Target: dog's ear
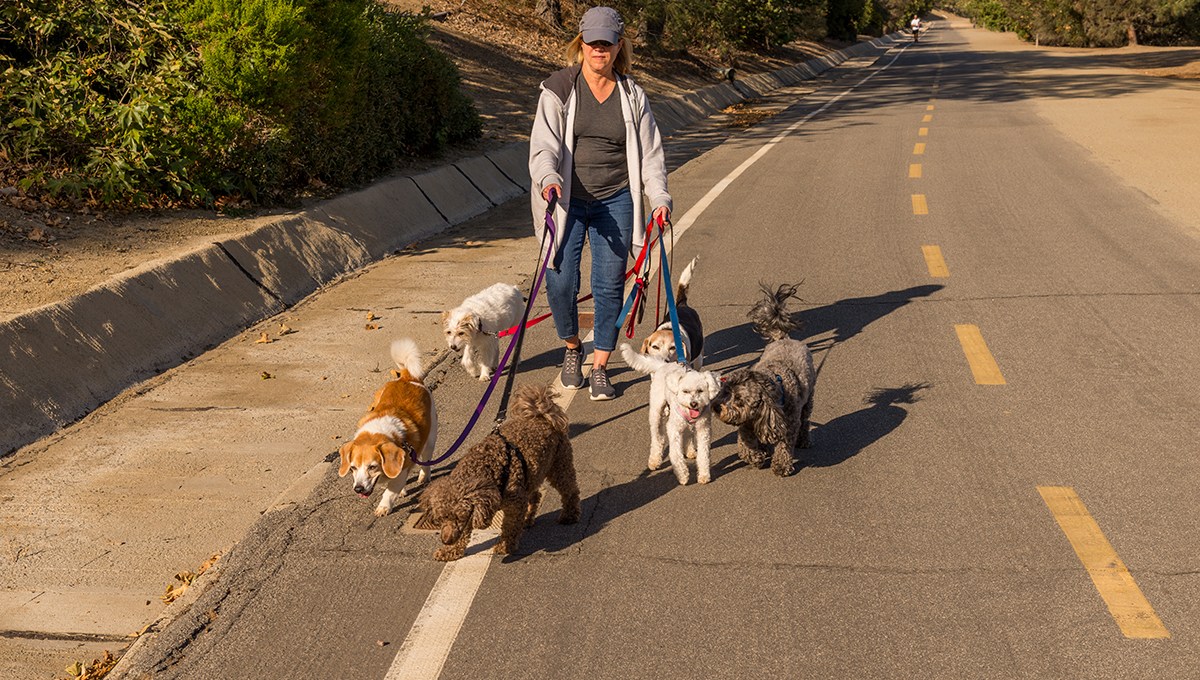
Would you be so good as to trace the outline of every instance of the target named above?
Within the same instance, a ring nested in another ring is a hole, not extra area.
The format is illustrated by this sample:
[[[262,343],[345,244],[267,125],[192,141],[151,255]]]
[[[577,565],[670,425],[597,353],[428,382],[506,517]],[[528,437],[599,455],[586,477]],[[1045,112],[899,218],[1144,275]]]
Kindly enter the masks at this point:
[[[403,467],[405,452],[401,447],[397,446],[391,442],[386,442],[375,447],[382,458],[382,470],[385,476],[389,478],[394,478],[399,475]]]
[[[443,326],[444,326],[450,315],[450,313],[447,309],[447,311],[442,311],[441,316],[441,321]]]
[[[467,498],[472,506],[472,515],[471,520],[473,528],[478,529],[486,528],[491,522],[500,505],[501,497],[499,489],[492,487],[477,490]]]
[[[707,390],[707,395],[710,400],[714,399],[720,391],[721,385],[715,373],[710,372],[704,373]]]
[[[785,418],[779,405],[768,395],[760,403],[761,407],[755,425],[755,436],[760,442],[769,443],[784,441],[786,433]]]
[[[649,352],[651,343],[651,338],[652,337],[648,336],[643,340],[640,351],[642,354],[646,354]]]
[[[460,324],[475,332],[481,331],[481,320],[475,313],[468,313]]]
[[[340,459],[340,463],[338,473],[339,477],[344,477],[348,473],[351,460],[351,454],[353,443],[352,441],[346,443],[339,449]]]

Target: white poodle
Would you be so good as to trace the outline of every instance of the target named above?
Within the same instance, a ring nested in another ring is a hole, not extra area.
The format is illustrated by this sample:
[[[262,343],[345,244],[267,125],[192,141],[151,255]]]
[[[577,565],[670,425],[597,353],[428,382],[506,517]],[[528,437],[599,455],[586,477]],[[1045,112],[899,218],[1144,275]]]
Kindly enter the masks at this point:
[[[714,373],[694,370],[681,364],[637,353],[626,343],[622,343],[619,350],[627,364],[636,371],[651,376],[649,415],[651,441],[648,466],[652,471],[662,466],[664,446],[667,450],[674,473],[681,485],[688,483],[689,471],[684,456],[696,459],[697,481],[702,484],[710,482],[711,409],[709,404],[719,391],[719,383]]]
[[[524,309],[524,299],[521,290],[509,284],[497,283],[467,298],[455,309],[443,312],[442,317],[447,344],[450,349],[462,352],[462,365],[471,376],[483,381],[489,381],[499,361],[499,346],[497,333],[520,323]]]

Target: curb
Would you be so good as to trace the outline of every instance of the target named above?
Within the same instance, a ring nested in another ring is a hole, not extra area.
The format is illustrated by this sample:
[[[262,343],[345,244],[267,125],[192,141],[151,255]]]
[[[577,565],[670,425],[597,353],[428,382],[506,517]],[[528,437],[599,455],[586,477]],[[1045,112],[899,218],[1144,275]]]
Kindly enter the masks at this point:
[[[413,242],[427,238],[528,192],[527,143],[519,142],[417,175],[388,178],[360,191],[334,198],[299,214],[283,217],[244,235],[211,244],[172,260],[155,263],[103,283],[71,299],[29,311],[0,325],[0,414],[0,458],[76,421],[132,385],[182,363],[268,317],[278,314],[334,279],[361,268]],[[655,98],[654,111],[664,137],[727,106],[817,76],[850,58],[900,42],[891,34],[778,70],[712,86],[675,98]]]

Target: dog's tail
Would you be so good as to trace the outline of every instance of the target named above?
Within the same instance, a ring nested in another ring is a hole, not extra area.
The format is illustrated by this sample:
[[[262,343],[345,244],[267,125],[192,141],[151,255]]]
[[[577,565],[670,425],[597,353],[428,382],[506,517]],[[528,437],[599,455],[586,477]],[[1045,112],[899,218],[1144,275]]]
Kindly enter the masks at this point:
[[[773,290],[770,285],[759,283],[764,297],[752,307],[747,316],[751,319],[756,333],[770,341],[775,341],[788,337],[791,331],[799,327],[800,323],[793,313],[787,310],[787,304],[790,299],[802,300],[795,294],[801,284],[782,284]]]
[[[510,418],[520,418],[524,419],[541,418],[549,422],[554,429],[565,432],[568,425],[568,419],[565,411],[554,399],[556,395],[554,388],[550,385],[525,384],[517,388],[513,395],[513,400],[509,410]]]
[[[688,292],[692,275],[699,257],[696,255],[680,274],[677,292],[675,297],[677,306],[681,306],[686,305]]]
[[[618,349],[621,355],[627,364],[636,371],[643,374],[650,374],[662,367],[667,362],[657,357],[654,357],[634,351],[632,347],[627,343],[621,343]]]
[[[394,340],[391,346],[391,356],[400,370],[400,378],[407,380],[423,380],[425,372],[421,357],[421,352],[413,340],[406,338]]]

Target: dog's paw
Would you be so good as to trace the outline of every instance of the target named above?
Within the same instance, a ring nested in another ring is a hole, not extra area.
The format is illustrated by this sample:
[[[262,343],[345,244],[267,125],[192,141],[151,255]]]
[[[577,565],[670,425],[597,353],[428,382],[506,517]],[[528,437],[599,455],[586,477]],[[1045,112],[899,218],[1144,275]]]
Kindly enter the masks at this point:
[[[493,553],[497,555],[510,555],[516,550],[516,541],[499,540],[494,546]]]
[[[698,484],[708,484],[711,480],[710,475],[704,475],[698,474],[697,479]]]
[[[569,512],[563,509],[560,513],[558,521],[559,524],[564,525],[574,524],[578,522],[580,518],[580,512],[577,510],[573,512]]]
[[[664,464],[663,459],[654,457],[649,457],[647,464],[647,468],[652,471],[660,469]]]
[[[790,460],[782,462],[773,462],[771,467],[773,472],[780,477],[786,477],[791,475],[794,470],[794,462]]]
[[[383,517],[389,514],[392,510],[391,506],[380,504],[374,509],[373,514],[377,517]]]
[[[461,558],[464,554],[462,550],[457,549],[455,546],[443,546],[434,552],[433,557],[435,560],[445,562],[454,561]]]

